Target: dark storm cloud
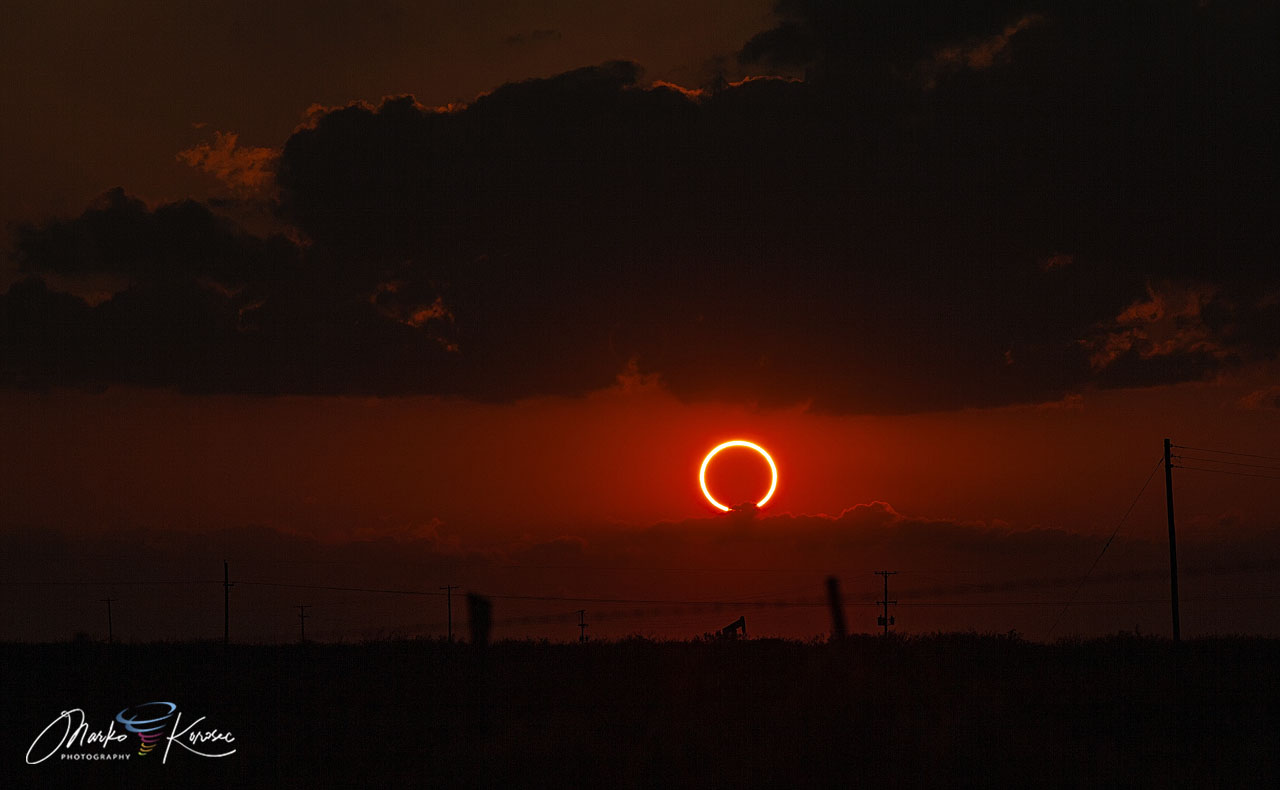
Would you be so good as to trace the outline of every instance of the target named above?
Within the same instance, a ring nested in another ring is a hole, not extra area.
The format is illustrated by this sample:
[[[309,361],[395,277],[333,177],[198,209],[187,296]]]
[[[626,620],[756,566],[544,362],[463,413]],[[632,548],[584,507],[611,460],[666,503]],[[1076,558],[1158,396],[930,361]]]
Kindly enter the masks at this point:
[[[25,345],[5,348],[9,380],[78,381],[69,357],[86,354],[67,331],[95,337],[95,379],[262,392],[428,392],[502,401],[537,394],[576,394],[607,385],[632,361],[685,398],[747,399],[766,405],[809,401],[820,410],[890,412],[1055,400],[1083,386],[1140,386],[1204,378],[1243,362],[1274,357],[1280,345],[1280,279],[1274,269],[1277,51],[1269,37],[1277,12],[1269,5],[986,4],[980,14],[950,4],[783,2],[777,27],[748,41],[738,58],[804,80],[758,79],[699,92],[640,84],[637,65],[619,62],[501,87],[454,112],[426,109],[407,97],[331,110],[288,139],[276,165],[280,218],[297,228],[306,246],[251,242],[186,203],[147,211],[123,199],[74,220],[20,232],[18,254],[29,272],[123,271],[150,295],[74,308],[64,322],[23,324]],[[55,296],[28,282],[5,299],[4,318],[12,324]],[[109,352],[114,340],[132,349],[128,365]],[[172,340],[149,347],[149,332]],[[199,252],[176,254],[195,239]]]
[[[16,255],[23,270],[67,276],[109,275],[119,277],[123,288],[94,307],[69,294],[51,291],[39,276],[17,282],[0,303],[0,374],[7,383],[28,387],[74,384],[98,387],[120,382],[157,386],[178,386],[190,391],[289,392],[403,392],[423,388],[445,352],[428,324],[434,316],[417,310],[389,319],[375,292],[361,293],[358,278],[334,275],[344,269],[319,252],[306,256],[296,244],[280,236],[264,239],[249,235],[194,200],[152,209],[114,189],[76,219],[17,229]]]
[[[105,193],[79,217],[71,221],[55,220],[43,226],[22,226],[17,229],[16,253],[20,268],[29,273],[39,272],[66,275],[116,274],[137,280],[160,281],[207,276],[229,287],[280,279],[297,266],[296,249],[283,237],[263,239],[247,234],[200,203],[192,200],[162,205],[153,211],[118,188]]]

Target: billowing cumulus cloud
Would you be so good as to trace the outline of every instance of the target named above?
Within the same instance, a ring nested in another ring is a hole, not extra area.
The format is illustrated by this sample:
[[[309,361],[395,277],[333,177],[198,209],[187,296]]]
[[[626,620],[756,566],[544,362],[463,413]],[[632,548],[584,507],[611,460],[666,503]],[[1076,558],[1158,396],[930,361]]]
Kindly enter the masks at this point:
[[[1277,136],[1275,9],[1263,4],[1129,8],[1005,1],[976,14],[944,3],[884,4],[785,0],[776,26],[745,43],[738,62],[779,76],[693,90],[643,82],[637,64],[615,62],[500,87],[465,106],[429,109],[406,97],[321,111],[284,143],[275,166],[278,217],[296,238],[254,239],[196,203],[147,208],[117,193],[79,217],[19,231],[16,252],[29,274],[111,271],[127,277],[127,287],[94,307],[30,281],[16,285],[0,306],[7,329],[0,372],[8,382],[32,384],[137,382],[194,389],[282,393],[433,393],[501,401],[542,394],[576,395],[610,385],[622,369],[660,379],[681,398],[746,400],[764,405],[801,403],[832,412],[899,412],[1059,400],[1086,386],[1140,386],[1206,378],[1238,364],[1273,358],[1280,347],[1273,158]],[[200,166],[239,168],[235,146],[211,147]]]

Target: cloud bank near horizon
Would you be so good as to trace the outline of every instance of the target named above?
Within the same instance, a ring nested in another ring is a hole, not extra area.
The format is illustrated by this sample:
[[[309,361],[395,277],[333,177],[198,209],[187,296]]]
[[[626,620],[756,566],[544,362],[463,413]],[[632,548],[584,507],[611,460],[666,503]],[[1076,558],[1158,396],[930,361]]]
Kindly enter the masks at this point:
[[[221,559],[231,561],[237,639],[290,639],[294,599],[315,603],[317,633],[344,639],[429,632],[436,627],[436,586],[447,583],[497,597],[506,637],[536,634],[566,620],[565,612],[586,605],[599,621],[593,635],[623,635],[661,624],[658,633],[688,636],[689,624],[715,620],[721,611],[747,611],[758,630],[798,636],[824,630],[823,579],[829,574],[840,577],[856,630],[865,630],[866,606],[881,593],[875,569],[900,570],[892,585],[912,628],[1047,629],[1059,607],[1027,604],[1068,600],[1100,549],[1104,536],[907,516],[881,501],[853,507],[838,516],[759,516],[747,513],[629,528],[580,529],[556,537],[527,536],[500,547],[476,550],[430,525],[398,532],[370,532],[327,541],[258,526],[210,531],[122,530],[72,536],[48,530],[0,531],[4,576],[14,590],[37,581],[43,597],[12,612],[15,630],[8,638],[63,640],[89,610],[101,590],[121,599],[122,621],[135,639],[192,638],[192,618],[208,620],[210,638],[221,618]],[[1226,518],[1184,525],[1182,577],[1187,612],[1218,612],[1200,631],[1266,630],[1269,590],[1280,565],[1280,527],[1245,524]],[[1097,632],[1131,627],[1135,621],[1156,632],[1167,624],[1167,550],[1159,535],[1121,535],[1082,589],[1077,601],[1116,601],[1112,606],[1085,603],[1070,612],[1069,631]],[[691,608],[668,601],[738,601]],[[68,560],[75,561],[76,579],[64,579]],[[807,607],[777,607],[777,601],[812,603]],[[422,591],[425,597],[372,590]],[[1234,602],[1221,600],[1227,581]]]

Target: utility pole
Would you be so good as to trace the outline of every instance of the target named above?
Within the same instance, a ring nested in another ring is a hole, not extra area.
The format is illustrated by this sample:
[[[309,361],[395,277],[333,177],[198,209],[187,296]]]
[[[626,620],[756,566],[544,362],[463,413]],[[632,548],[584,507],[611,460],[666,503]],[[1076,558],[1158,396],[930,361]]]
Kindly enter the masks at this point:
[[[448,639],[451,644],[453,641],[452,619],[451,608],[451,593],[453,589],[459,589],[459,586],[447,585],[439,588],[446,591],[448,614]]]
[[[838,579],[834,575],[827,578],[828,601],[832,620],[831,640],[836,641],[843,641],[846,637],[846,629],[843,608]]]
[[[310,616],[305,613],[306,608],[307,609],[312,607],[309,605],[302,605],[295,605],[299,612],[300,636],[300,642],[305,642],[305,620]]]
[[[229,580],[229,564],[227,560],[224,560],[224,645],[229,645],[229,591],[232,585]]]
[[[1180,623],[1175,531],[1172,477],[1171,448],[1171,439],[1164,438],[1164,454],[1166,497],[1169,538],[1169,550],[1173,639],[1176,644],[1180,641]]]
[[[580,621],[578,625],[580,632],[579,642],[584,643],[587,641],[585,635],[585,628],[589,625],[584,622],[585,613],[585,609],[577,611]]]
[[[113,642],[112,607],[111,606],[112,602],[118,599],[107,598],[105,599],[99,599],[107,604],[108,616],[108,643],[112,644]]]
[[[878,603],[882,605],[883,609],[883,614],[878,619],[878,624],[882,626],[884,635],[887,636],[889,626],[894,625],[894,618],[889,616],[888,611],[888,605],[892,604],[897,606],[897,600],[888,600],[888,577],[891,575],[896,575],[897,571],[878,571],[874,574],[883,576],[884,584],[884,599]]]

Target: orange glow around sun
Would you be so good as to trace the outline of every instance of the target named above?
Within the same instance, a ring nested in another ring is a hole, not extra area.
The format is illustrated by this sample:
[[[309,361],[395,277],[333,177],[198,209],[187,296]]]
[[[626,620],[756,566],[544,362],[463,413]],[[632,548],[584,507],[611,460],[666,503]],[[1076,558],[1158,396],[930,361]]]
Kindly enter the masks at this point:
[[[728,512],[730,507],[723,505],[714,498],[707,487],[706,478],[706,471],[713,457],[726,448],[735,447],[746,447],[759,453],[767,462],[771,471],[771,482],[767,493],[756,503],[756,507],[763,507],[770,499],[776,490],[778,479],[777,467],[768,452],[758,445],[752,442],[744,440],[732,440],[720,444],[712,449],[703,460],[699,473],[699,480],[702,491],[708,501],[715,507],[724,512]]]

